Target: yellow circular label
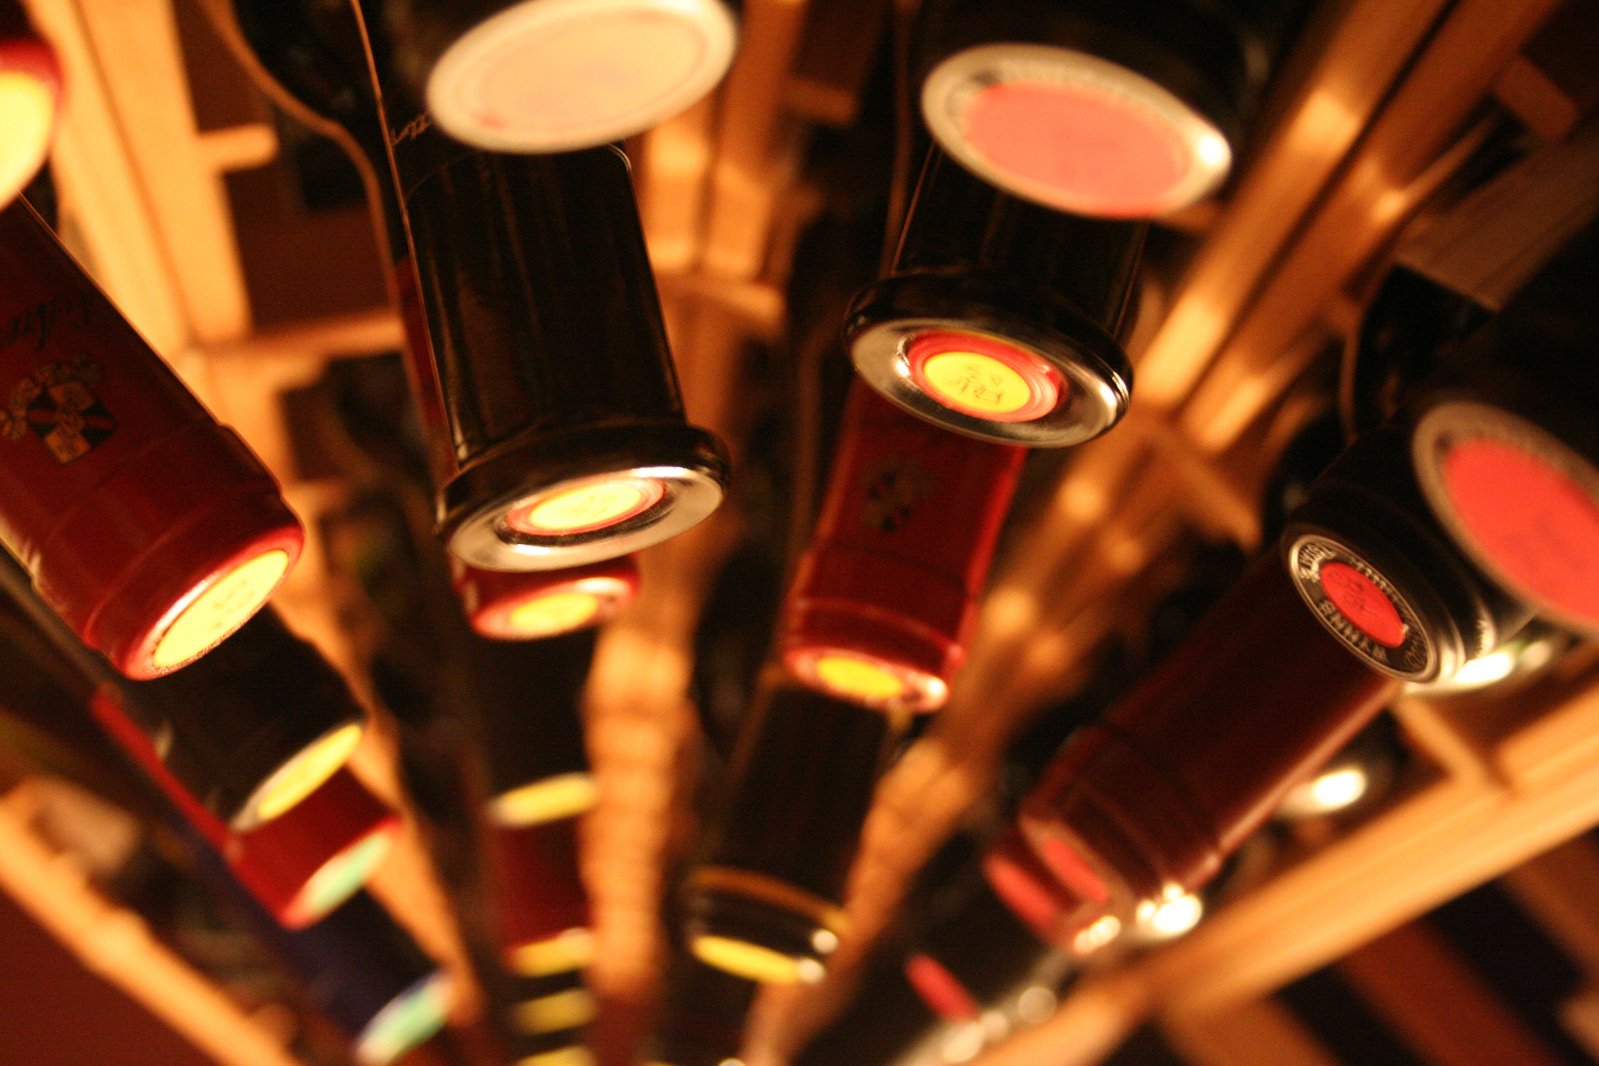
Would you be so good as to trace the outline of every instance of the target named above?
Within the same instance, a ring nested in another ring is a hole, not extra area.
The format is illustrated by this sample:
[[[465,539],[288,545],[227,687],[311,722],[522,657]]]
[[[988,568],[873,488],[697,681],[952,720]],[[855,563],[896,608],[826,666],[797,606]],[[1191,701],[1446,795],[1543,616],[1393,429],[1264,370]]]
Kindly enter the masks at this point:
[[[575,1045],[568,1047],[534,1054],[517,1060],[517,1066],[594,1066],[596,1060],[587,1048]]]
[[[526,524],[535,530],[552,533],[567,533],[600,528],[628,517],[647,506],[651,494],[647,483],[631,477],[583,485],[560,492],[532,506],[526,514]]]
[[[527,977],[539,977],[586,968],[593,959],[593,935],[586,928],[573,928],[555,936],[518,945],[506,952],[506,965],[514,974]]]
[[[780,984],[794,984],[802,982],[805,972],[801,960],[753,943],[714,935],[701,935],[693,938],[690,947],[694,956],[706,964],[737,976],[761,983]]]
[[[597,800],[598,790],[593,778],[589,773],[568,773],[514,788],[492,798],[489,803],[489,814],[497,824],[507,827],[518,827],[554,821],[582,814],[592,808]]]
[[[855,656],[835,653],[819,656],[814,662],[811,669],[819,682],[834,692],[872,702],[886,702],[906,695],[909,687],[901,675],[895,671],[874,661]]]
[[[281,766],[257,789],[237,819],[241,826],[247,827],[272,821],[294,807],[321,785],[344,764],[361,739],[364,727],[355,723],[350,723],[326,735],[300,751]]]
[[[518,634],[530,637],[549,636],[576,630],[590,623],[601,610],[602,598],[590,592],[566,590],[535,597],[516,606],[506,614],[507,628]]]
[[[930,392],[940,400],[967,410],[994,415],[1012,414],[1027,406],[1032,398],[1028,382],[1020,373],[996,358],[974,352],[950,351],[933,355],[926,360],[921,371]]]
[[[596,1014],[595,1000],[590,992],[582,988],[576,988],[525,1001],[516,1005],[512,1011],[514,1023],[521,1032],[532,1034],[542,1034],[581,1027],[589,1023]]]
[[[55,99],[45,85],[32,76],[17,71],[0,71],[0,204],[7,203],[37,172],[47,154],[55,119]]]
[[[152,664],[159,672],[169,671],[203,654],[248,621],[268,599],[289,568],[289,554],[281,549],[272,549],[249,559],[204,587],[172,621],[158,639],[151,655]]]

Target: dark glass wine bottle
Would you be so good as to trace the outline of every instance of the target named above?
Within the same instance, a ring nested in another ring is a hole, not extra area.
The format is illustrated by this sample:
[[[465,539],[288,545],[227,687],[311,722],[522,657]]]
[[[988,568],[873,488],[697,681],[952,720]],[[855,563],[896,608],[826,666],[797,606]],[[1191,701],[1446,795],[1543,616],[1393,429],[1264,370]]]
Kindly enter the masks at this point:
[[[1074,217],[1044,208],[992,188],[935,147],[928,152],[889,273],[858,294],[847,315],[846,336],[855,367],[873,388],[911,413],[967,435],[1018,445],[1059,446],[1087,441],[1111,428],[1124,414],[1130,398],[1133,373],[1118,339],[1131,302],[1146,224]]]
[[[856,853],[862,825],[895,729],[889,717],[786,684],[768,688],[740,736],[728,796],[706,857],[688,876],[685,892],[688,948],[702,962],[753,981],[787,983],[818,981],[846,926],[843,904],[845,880]]]

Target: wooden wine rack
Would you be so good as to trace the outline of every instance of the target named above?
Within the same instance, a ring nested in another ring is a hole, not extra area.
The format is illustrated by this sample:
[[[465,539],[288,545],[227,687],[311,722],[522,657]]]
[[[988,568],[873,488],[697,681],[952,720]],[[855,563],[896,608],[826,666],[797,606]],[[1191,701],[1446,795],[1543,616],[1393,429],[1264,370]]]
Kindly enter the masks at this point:
[[[1278,449],[1317,408],[1305,378],[1359,321],[1359,300],[1401,234],[1457,177],[1487,134],[1489,110],[1512,113],[1543,143],[1571,136],[1599,99],[1581,52],[1599,43],[1594,4],[1575,0],[1325,0],[1289,62],[1245,169],[1224,198],[1173,221],[1194,247],[1188,268],[1136,346],[1137,400],[1123,427],[1078,451],[997,567],[968,666],[940,720],[881,783],[848,902],[855,932],[838,954],[839,981],[764,995],[751,1030],[751,1063],[776,1063],[836,1007],[854,964],[892,911],[906,880],[987,784],[1004,743],[1035,709],[1078,684],[1091,652],[1176,579],[1162,560],[1200,536],[1258,546],[1257,498]],[[29,7],[67,66],[68,100],[53,159],[66,232],[122,309],[217,413],[240,430],[283,482],[313,541],[277,604],[369,696],[363,653],[339,624],[348,597],[316,539],[316,517],[346,500],[349,486],[297,470],[280,395],[319,377],[328,362],[396,349],[401,328],[385,301],[366,211],[311,212],[230,194],[229,175],[272,169],[280,148],[267,103],[215,38],[194,0],[30,0]],[[1505,700],[1405,701],[1395,711],[1426,780],[1360,826],[1311,848],[1175,945],[1087,978],[1051,1020],[983,1056],[981,1065],[1094,1062],[1149,1018],[1196,1064],[1331,1061],[1267,995],[1302,973],[1366,950],[1367,992],[1405,1018],[1438,1005],[1386,996],[1374,973],[1438,962],[1426,943],[1403,937],[1407,921],[1478,882],[1501,876],[1599,983],[1599,912],[1587,878],[1599,859],[1577,836],[1599,822],[1599,673],[1585,648],[1544,681]],[[855,121],[879,47],[913,16],[916,0],[745,0],[740,55],[719,93],[632,144],[638,194],[690,416],[740,446],[739,365],[748,343],[779,338],[785,319],[783,287],[799,235],[821,204],[800,163],[813,130]],[[660,974],[663,874],[698,732],[688,696],[692,635],[709,577],[733,540],[740,518],[730,510],[644,557],[644,594],[601,638],[586,707],[603,800],[586,827],[584,862],[600,946],[590,980],[607,1005],[593,1038],[604,1063],[627,1063]],[[193,974],[152,987],[145,974],[184,964],[132,934],[103,970],[222,1063],[284,1062],[282,1045]],[[0,849],[0,881],[77,951],[93,953],[104,902],[47,886],[72,874],[34,843]],[[374,889],[426,948],[470,979],[451,907],[415,838],[381,874]],[[356,768],[382,794],[402,804],[392,734],[377,729]],[[1432,1039],[1413,1025],[1436,1062],[1485,1062],[1500,1042]],[[0,833],[27,840],[26,802],[0,802]],[[468,994],[456,1020],[469,1023],[481,1004]]]

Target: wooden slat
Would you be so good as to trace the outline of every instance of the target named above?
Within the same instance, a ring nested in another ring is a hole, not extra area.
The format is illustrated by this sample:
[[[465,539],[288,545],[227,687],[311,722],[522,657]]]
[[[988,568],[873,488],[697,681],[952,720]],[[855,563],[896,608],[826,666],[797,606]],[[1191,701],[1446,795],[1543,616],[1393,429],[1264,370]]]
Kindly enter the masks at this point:
[[[192,341],[202,343],[240,337],[250,328],[250,312],[230,211],[217,173],[208,167],[197,129],[171,0],[76,0],[123,138],[134,163],[137,180],[171,267]]]
[[[744,4],[739,54],[727,78],[716,141],[716,156],[711,176],[711,199],[708,234],[702,264],[712,274],[738,278],[756,277],[765,262],[768,230],[777,200],[788,185],[788,132],[783,107],[783,95],[799,44],[807,8],[807,0],[750,0]]]
[[[840,127],[849,127],[860,115],[862,96],[889,24],[890,0],[812,0],[810,13],[785,97],[789,111],[809,121]]]
[[[79,9],[71,0],[36,0],[31,9],[36,23],[59,55],[71,91],[67,93],[52,155],[52,168],[62,205],[63,228],[71,243],[77,237],[97,280],[140,332],[162,353],[178,352],[190,342],[189,323],[172,261],[168,258],[161,233],[151,217],[133,154],[122,133],[121,118],[100,72],[98,57]]]
[[[1506,874],[1501,882],[1572,959],[1586,971],[1589,985],[1599,984],[1599,892],[1599,846],[1591,838],[1581,837],[1537,856]]]
[[[1282,375],[1280,361],[1316,318],[1317,311],[1377,253],[1436,185],[1443,183],[1463,159],[1439,163],[1453,144],[1463,158],[1472,142],[1458,140],[1458,132],[1480,104],[1492,81],[1554,6],[1553,0],[1527,0],[1509,5],[1500,0],[1467,0],[1454,8],[1349,159],[1336,184],[1288,253],[1273,269],[1270,281],[1255,300],[1184,411],[1183,422],[1190,435],[1209,451],[1225,448],[1272,397],[1262,379]]]
[[[1191,1017],[1175,1016],[1161,1018],[1162,1028],[1175,1048],[1191,1066],[1279,1066],[1288,1062],[1298,1066],[1337,1066],[1337,1061],[1289,1011],[1274,1000],[1262,999],[1230,1006],[1224,1010]]]
[[[1382,0],[1358,0],[1343,7],[1336,24],[1276,131],[1263,145],[1255,165],[1243,176],[1221,219],[1195,259],[1170,316],[1138,362],[1138,401],[1164,409],[1174,406],[1194,387],[1260,283],[1327,182],[1331,179],[1442,10],[1442,0],[1397,4]]]
[[[1407,924],[1354,951],[1339,964],[1338,971],[1398,1036],[1432,1066],[1552,1066],[1565,1060],[1524,1024],[1438,934],[1423,923]]]
[[[0,886],[33,918],[77,956],[84,966],[109,982],[223,1066],[298,1066],[299,1060],[285,1049],[279,1037],[250,1017],[207,978],[156,939],[140,917],[102,897],[69,858],[51,852],[28,827],[25,798],[15,793],[0,800]]]

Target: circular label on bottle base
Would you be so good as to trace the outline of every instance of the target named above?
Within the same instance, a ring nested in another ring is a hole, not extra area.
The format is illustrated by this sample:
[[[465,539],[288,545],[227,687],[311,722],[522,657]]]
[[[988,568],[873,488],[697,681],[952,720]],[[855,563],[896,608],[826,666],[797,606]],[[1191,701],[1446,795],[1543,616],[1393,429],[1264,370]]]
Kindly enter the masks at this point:
[[[1154,80],[1095,55],[1046,45],[1000,43],[963,50],[939,63],[923,84],[922,107],[930,129],[942,147],[965,166],[999,188],[1048,207],[1090,216],[1126,218],[1155,216],[1185,207],[1214,191],[1230,170],[1233,153],[1226,139],[1211,121]]]
[[[493,797],[488,804],[488,814],[496,824],[507,827],[519,827],[545,823],[578,816],[590,810],[598,800],[598,787],[592,775],[586,772],[574,772],[555,776],[513,788]]]
[[[317,789],[345,763],[360,741],[364,731],[360,724],[349,723],[327,734],[300,751],[283,764],[258,787],[235,820],[235,828],[242,830],[271,821],[290,810]]]
[[[1324,536],[1300,536],[1289,548],[1288,567],[1294,585],[1323,626],[1376,669],[1404,680],[1416,682],[1431,681],[1440,670],[1439,655],[1414,608],[1387,577],[1349,548]]]
[[[737,34],[733,18],[721,0],[525,0],[476,25],[447,48],[429,76],[426,93],[430,112],[448,134],[483,149],[520,152],[551,152],[595,147],[639,133],[686,109],[716,86],[732,61]]]
[[[506,631],[514,635],[531,638],[550,636],[575,631],[596,622],[610,598],[592,592],[575,589],[564,589],[536,596],[512,607],[506,614]]]
[[[994,422],[1024,422],[1044,417],[1058,407],[1065,383],[1047,362],[1016,346],[978,334],[950,331],[931,331],[913,337],[906,346],[904,360],[910,381],[928,396],[954,411]]]
[[[272,549],[247,560],[206,584],[172,620],[157,640],[151,652],[151,662],[156,672],[167,673],[204,654],[242,626],[266,603],[288,571],[290,555],[282,549]]]
[[[8,204],[37,174],[47,155],[56,119],[56,100],[49,88],[37,78],[23,72],[0,70],[0,205]]]
[[[815,982],[824,975],[824,968],[817,960],[795,957],[751,942],[713,935],[700,935],[692,938],[690,944],[692,954],[703,963],[731,974],[764,984],[790,985]]]
[[[1414,439],[1418,477],[1438,517],[1467,554],[1504,588],[1554,619],[1591,632],[1599,625],[1599,471],[1553,436],[1515,416],[1483,405],[1460,403],[1441,406],[1422,418]]]
[[[571,536],[600,531],[619,525],[642,514],[661,501],[665,495],[665,485],[657,479],[624,476],[595,480],[543,494],[512,509],[505,519],[513,531],[532,536]]]

